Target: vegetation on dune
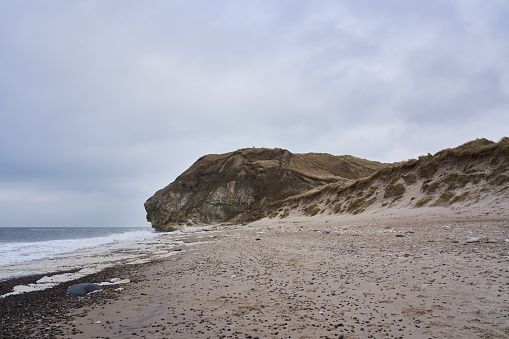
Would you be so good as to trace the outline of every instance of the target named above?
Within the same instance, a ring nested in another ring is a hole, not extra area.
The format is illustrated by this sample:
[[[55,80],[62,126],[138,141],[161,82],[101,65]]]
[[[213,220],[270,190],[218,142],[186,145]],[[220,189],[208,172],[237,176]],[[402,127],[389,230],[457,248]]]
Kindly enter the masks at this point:
[[[414,173],[410,173],[408,174],[403,176],[403,179],[406,185],[410,185],[416,183],[417,179],[416,175]]]
[[[148,220],[162,228],[191,220],[200,222],[231,221],[251,221],[267,216],[285,218],[293,211],[301,210],[304,215],[313,216],[323,212],[358,214],[370,209],[398,206],[430,207],[445,206],[466,201],[477,201],[491,195],[507,194],[509,183],[509,138],[503,138],[497,143],[484,139],[473,140],[457,147],[398,163],[388,164],[362,159],[347,155],[341,156],[319,153],[293,154],[287,150],[262,148],[244,149],[224,154],[203,156],[173,182],[145,202]]]
[[[489,184],[495,186],[501,186],[509,183],[509,176],[504,174],[499,174],[489,181]]]
[[[440,196],[432,205],[433,206],[443,206],[447,204],[455,195],[452,191],[448,190],[445,190]]]
[[[364,197],[353,200],[350,204],[349,204],[346,210],[347,213],[356,214],[363,212],[368,207],[373,204],[376,200],[376,198],[374,197],[370,199],[367,199]]]
[[[281,219],[286,218],[288,217],[290,213],[290,209],[285,209],[287,210],[284,210],[280,217]]]
[[[437,179],[436,181],[428,182],[423,183],[421,190],[426,193],[432,194],[436,192],[439,188],[444,187],[448,190],[454,190],[463,188],[470,184],[475,185],[479,184],[482,180],[486,178],[486,175],[482,173],[472,174],[464,174],[455,172],[457,173],[450,173],[441,178]]]
[[[344,210],[342,209],[343,205],[342,202],[339,202],[335,204],[333,208],[333,212],[336,214],[340,213]]]
[[[384,198],[390,198],[402,196],[406,189],[404,184],[398,182],[399,178],[398,179],[397,177],[392,180],[388,184],[385,189]]]
[[[509,138],[503,138],[497,143],[484,139],[479,139],[466,143],[455,148],[442,150],[434,155],[429,154],[418,158],[383,167],[371,175],[342,185],[335,183],[329,184],[297,196],[289,197],[287,201],[298,201],[308,205],[313,203],[324,196],[330,196],[327,205],[333,213],[348,213],[355,214],[363,212],[368,207],[376,203],[377,199],[372,196],[379,188],[383,194],[380,207],[389,207],[403,200],[409,187],[413,185],[420,185],[419,191],[426,195],[412,204],[418,208],[431,204],[430,206],[446,206],[468,200],[478,201],[482,194],[487,194],[493,190],[498,194],[506,193],[509,180]],[[481,188],[472,190],[475,186],[481,186]]]
[[[305,215],[312,216],[313,216],[319,213],[320,212],[320,208],[319,208],[317,203],[313,203],[304,209],[304,211]]]
[[[430,201],[434,199],[434,196],[430,195],[428,195],[426,196],[415,203],[415,207],[419,208],[424,206],[430,202]]]
[[[460,194],[461,195],[456,195],[452,198],[450,202],[451,204],[463,201],[472,198],[471,191],[465,191]]]

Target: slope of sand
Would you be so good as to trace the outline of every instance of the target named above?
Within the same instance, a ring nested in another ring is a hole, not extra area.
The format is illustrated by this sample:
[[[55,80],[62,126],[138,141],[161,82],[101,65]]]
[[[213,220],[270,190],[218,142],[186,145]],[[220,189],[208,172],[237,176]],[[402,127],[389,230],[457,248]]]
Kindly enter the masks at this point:
[[[89,308],[76,310],[70,320],[60,325],[67,337],[78,338],[361,338],[509,338],[509,216],[506,209],[496,216],[478,211],[455,211],[443,209],[413,209],[344,217],[322,216],[310,218],[265,219],[243,226],[222,226],[190,237],[180,252],[145,267],[141,281],[125,285],[118,298]],[[96,293],[109,293],[107,289]]]

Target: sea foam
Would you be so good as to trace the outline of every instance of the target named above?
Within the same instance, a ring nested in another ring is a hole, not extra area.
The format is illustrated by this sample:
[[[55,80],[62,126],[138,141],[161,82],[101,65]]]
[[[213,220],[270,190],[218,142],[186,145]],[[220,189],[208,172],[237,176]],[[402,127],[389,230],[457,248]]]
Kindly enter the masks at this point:
[[[98,247],[109,244],[118,243],[128,243],[132,241],[139,240],[156,236],[156,233],[149,229],[130,229],[128,230],[119,230],[120,233],[115,233],[104,236],[95,236],[88,238],[52,240],[45,241],[23,242],[13,242],[0,244],[0,266],[11,265],[20,263],[48,258],[56,258],[65,254],[66,256],[79,255],[80,250],[92,247]],[[98,232],[91,229],[90,234]]]

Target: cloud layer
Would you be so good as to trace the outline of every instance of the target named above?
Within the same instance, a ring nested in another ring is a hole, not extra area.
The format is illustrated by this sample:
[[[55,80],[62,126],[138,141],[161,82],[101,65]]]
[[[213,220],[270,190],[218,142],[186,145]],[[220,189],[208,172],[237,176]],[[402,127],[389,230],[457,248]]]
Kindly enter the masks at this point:
[[[296,153],[317,152],[352,155],[385,162],[400,161],[483,137],[497,141],[508,134],[509,118],[509,4],[504,1],[429,1],[417,4],[406,1],[248,1],[59,1],[0,1],[0,226],[110,226],[145,226],[143,202],[158,189],[170,183],[202,154],[227,152],[244,147],[282,147]]]

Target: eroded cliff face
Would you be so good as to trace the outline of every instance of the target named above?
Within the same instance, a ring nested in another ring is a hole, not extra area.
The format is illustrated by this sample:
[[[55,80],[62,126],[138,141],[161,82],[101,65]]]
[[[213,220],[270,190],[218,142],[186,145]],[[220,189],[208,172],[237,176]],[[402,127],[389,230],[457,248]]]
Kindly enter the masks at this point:
[[[237,223],[256,220],[268,216],[272,218],[285,218],[290,211],[310,216],[323,213],[334,214],[356,214],[368,211],[396,208],[443,207],[467,207],[482,203],[492,205],[495,212],[509,197],[509,138],[503,138],[497,143],[484,139],[477,139],[452,149],[394,164],[384,164],[348,156],[336,156],[318,153],[294,154],[282,149],[243,149],[225,154],[203,156],[171,184],[157,192],[145,204],[147,219],[157,231],[171,230],[180,225],[214,224],[220,222]]]
[[[348,156],[339,157],[326,154],[293,154],[287,150],[277,149],[251,148],[220,155],[209,155],[202,157],[172,183],[154,194],[145,204],[147,219],[155,229],[163,231],[171,230],[181,225],[196,225],[223,222],[235,223],[256,220],[272,213],[272,204],[294,195],[302,193],[323,185],[334,182],[346,183],[371,174],[385,165],[376,162],[372,162]]]

